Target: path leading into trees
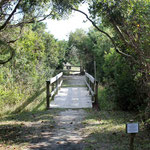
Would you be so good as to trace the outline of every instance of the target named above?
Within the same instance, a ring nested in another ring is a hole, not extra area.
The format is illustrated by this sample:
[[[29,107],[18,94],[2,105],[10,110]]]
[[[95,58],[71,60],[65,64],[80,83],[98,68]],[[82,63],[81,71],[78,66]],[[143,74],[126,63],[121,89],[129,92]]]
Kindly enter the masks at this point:
[[[73,76],[64,76],[64,81],[62,86],[57,95],[55,96],[54,101],[53,100],[50,104],[50,108],[92,108],[92,103],[91,96],[90,96],[85,84],[84,78],[86,77],[82,76],[79,76],[75,75]]]
[[[85,85],[84,78],[84,76],[77,76],[73,75],[75,76],[64,76],[64,81],[62,86],[57,95],[55,96],[54,101],[51,102],[50,107],[50,112],[55,111],[59,111],[54,115],[54,120],[55,124],[52,130],[50,132],[49,130],[45,131],[41,138],[36,141],[33,145],[31,145],[29,150],[84,150],[85,146],[85,144],[84,140],[86,136],[87,135],[83,134],[84,125],[82,122],[88,113],[82,108],[92,108],[91,96],[89,94]],[[59,110],[54,108],[68,108],[66,109],[61,109]]]

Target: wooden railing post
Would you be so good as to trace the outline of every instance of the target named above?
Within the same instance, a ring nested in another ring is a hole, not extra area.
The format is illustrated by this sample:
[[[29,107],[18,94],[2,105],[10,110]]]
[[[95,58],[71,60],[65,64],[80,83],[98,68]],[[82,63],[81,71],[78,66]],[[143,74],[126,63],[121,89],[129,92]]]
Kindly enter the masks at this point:
[[[58,88],[59,83],[58,79],[59,80],[56,75],[56,88],[57,90]],[[56,92],[57,95],[58,91],[58,90]]]
[[[89,79],[89,86],[91,87],[91,83]],[[90,91],[89,90],[89,94],[92,95]],[[91,89],[92,89],[93,88],[91,88]],[[93,96],[92,97],[93,99]]]
[[[62,78],[61,76],[59,79],[59,85],[61,84]],[[59,89],[62,87],[60,85]]]
[[[47,105],[47,109],[49,109],[49,103],[50,91],[49,92],[50,81],[46,81],[46,95]]]
[[[86,84],[89,90],[89,92],[92,97],[93,107],[96,107],[94,108],[99,109],[98,98],[98,81],[93,77],[89,74],[87,73],[85,73],[86,79]]]
[[[86,75],[86,81],[88,84],[88,77]],[[88,87],[87,85],[87,89],[90,89]]]
[[[91,86],[92,92],[93,90],[95,94],[95,80],[93,84],[91,81]],[[92,96],[92,100],[95,104],[95,95]]]
[[[51,88],[52,90],[50,91],[54,91],[55,87],[54,88],[54,83],[51,84]],[[54,99],[54,95],[50,97],[52,98],[51,99],[53,100]]]
[[[95,102],[97,106],[98,107],[99,107],[98,100],[98,81],[96,79],[95,84]]]

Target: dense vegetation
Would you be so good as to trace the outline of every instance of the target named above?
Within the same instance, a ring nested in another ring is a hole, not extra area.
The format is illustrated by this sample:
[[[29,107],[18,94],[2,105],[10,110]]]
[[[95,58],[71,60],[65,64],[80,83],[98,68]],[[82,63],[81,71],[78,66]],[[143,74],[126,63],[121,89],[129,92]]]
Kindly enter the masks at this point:
[[[15,57],[9,62],[7,64],[1,65],[0,76],[0,103],[1,111],[4,107],[6,111],[6,105],[12,106],[25,100],[30,96],[38,89],[43,88],[45,84],[45,80],[51,77],[54,75],[56,68],[60,66],[64,58],[66,49],[65,50],[66,44],[66,42],[62,41],[58,41],[50,34],[44,31],[45,27],[46,26],[42,23],[39,23],[24,27],[21,38],[14,43],[13,42],[13,47],[15,50]]]
[[[150,119],[150,109],[149,105],[150,101],[149,96],[149,77],[150,73],[149,62],[150,55],[149,50],[149,45],[150,41],[149,32],[150,27],[149,24],[150,19],[149,16],[150,6],[150,2],[141,0],[137,1],[120,1],[122,0],[114,1],[110,0],[104,1],[99,1],[95,0],[89,3],[89,11],[91,16],[87,16],[84,12],[75,8],[72,9],[81,13],[86,16],[88,20],[92,23],[95,28],[91,30],[87,33],[81,30],[78,30],[74,33],[70,33],[69,44],[76,48],[80,55],[79,59],[88,72],[94,75],[94,61],[96,61],[97,67],[97,79],[104,87],[101,94],[108,101],[107,105],[112,102],[115,103],[114,109],[118,109],[126,110],[142,112],[141,113],[144,121]],[[105,99],[101,97],[102,101]]]
[[[66,51],[66,41],[59,41],[50,34],[45,31],[46,25],[41,22],[47,18],[56,18],[58,19],[62,17],[61,13],[58,14],[59,10],[57,9],[58,5],[55,1],[43,0],[11,0],[13,1],[5,0],[0,1],[0,7],[1,11],[0,16],[0,62],[0,105],[1,113],[8,111],[11,111],[16,108],[16,105],[24,104],[25,101],[34,99],[34,95],[39,94],[38,91],[42,92],[45,87],[45,80],[55,74],[55,69],[61,67],[63,62]]]
[[[78,6],[83,0],[78,1],[46,0],[20,0],[16,1],[2,0],[0,3],[1,12],[0,19],[1,19],[0,26],[0,65],[0,105],[1,111],[6,105],[13,106],[24,101],[33,93],[38,89],[43,87],[46,78],[48,78],[55,74],[56,68],[61,68],[66,59],[73,63],[79,63],[90,73],[94,75],[93,62],[96,61],[97,67],[97,78],[100,84],[104,86],[103,90],[101,92],[106,101],[115,103],[115,109],[130,110],[135,110],[142,113],[142,117],[144,121],[149,120],[150,116],[150,85],[149,87],[150,81],[150,54],[149,50],[150,36],[150,23],[150,4],[149,0],[135,0],[129,1],[115,0],[96,0],[88,1],[90,16],[79,10],[78,11]],[[87,17],[87,20],[91,21],[94,27],[87,32],[79,29],[75,32],[70,34],[68,42],[56,40],[53,36],[45,31],[45,25],[41,21],[47,18],[55,18],[59,19],[70,14],[72,10],[77,11]],[[100,105],[102,100],[100,98]]]

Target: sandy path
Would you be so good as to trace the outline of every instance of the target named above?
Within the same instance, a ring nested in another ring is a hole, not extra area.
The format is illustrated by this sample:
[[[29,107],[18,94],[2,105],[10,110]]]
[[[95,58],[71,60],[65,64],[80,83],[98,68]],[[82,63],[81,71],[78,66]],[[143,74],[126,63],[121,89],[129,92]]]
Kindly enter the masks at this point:
[[[84,148],[84,143],[83,141],[84,137],[82,133],[83,126],[82,121],[85,116],[86,116],[86,112],[85,111],[81,109],[77,110],[67,109],[69,110],[64,110],[59,112],[59,114],[55,116],[55,119],[56,125],[52,130],[51,132],[48,131],[43,133],[42,137],[34,143],[30,145],[30,146],[29,150],[83,150]]]
[[[64,76],[64,81],[63,85],[66,86],[61,88],[61,89],[56,96],[55,95],[54,101],[52,101],[50,105],[51,111],[55,108],[68,108],[66,109],[62,109],[59,113],[54,116],[55,125],[53,129],[43,132],[41,138],[36,141],[30,146],[30,150],[83,150],[84,148],[84,141],[83,143],[84,136],[82,132],[84,127],[82,123],[82,121],[86,115],[86,111],[83,109],[72,109],[75,108],[92,108],[91,97],[88,92],[86,86],[85,88],[84,76],[66,76],[65,78]]]

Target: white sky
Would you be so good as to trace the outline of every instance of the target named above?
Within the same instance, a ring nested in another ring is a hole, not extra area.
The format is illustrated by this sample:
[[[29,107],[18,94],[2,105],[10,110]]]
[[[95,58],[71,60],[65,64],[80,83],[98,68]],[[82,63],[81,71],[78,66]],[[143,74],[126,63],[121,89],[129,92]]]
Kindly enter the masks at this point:
[[[49,31],[52,35],[53,34],[55,38],[59,40],[64,40],[62,39],[68,40],[68,37],[70,32],[74,32],[76,29],[81,28],[85,30],[89,30],[88,29],[91,25],[92,24],[88,21],[87,20],[84,24],[84,22],[82,22],[86,20],[86,17],[82,14],[81,14],[78,12],[73,12],[71,16],[70,15],[69,19],[65,20],[58,20],[60,21],[48,19],[46,20],[47,26],[47,30],[45,31]],[[80,5],[79,9],[87,13],[88,14],[87,6],[85,4],[81,6]]]

